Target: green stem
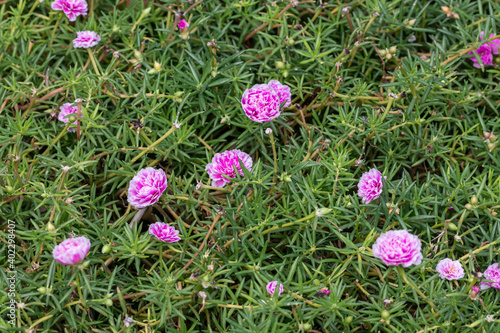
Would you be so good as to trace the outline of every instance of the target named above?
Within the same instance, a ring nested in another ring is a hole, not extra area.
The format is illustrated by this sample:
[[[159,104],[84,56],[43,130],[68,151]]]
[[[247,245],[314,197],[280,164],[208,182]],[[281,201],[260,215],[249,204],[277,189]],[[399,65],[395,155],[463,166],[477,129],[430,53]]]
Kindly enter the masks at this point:
[[[79,274],[81,273],[81,269],[76,275],[76,281],[78,293],[83,306],[86,308],[85,299],[84,301],[83,294],[81,288],[79,278]]]
[[[94,70],[98,76],[100,73],[97,66],[94,55],[90,48],[87,48],[87,50],[89,54],[89,59],[91,60]]]

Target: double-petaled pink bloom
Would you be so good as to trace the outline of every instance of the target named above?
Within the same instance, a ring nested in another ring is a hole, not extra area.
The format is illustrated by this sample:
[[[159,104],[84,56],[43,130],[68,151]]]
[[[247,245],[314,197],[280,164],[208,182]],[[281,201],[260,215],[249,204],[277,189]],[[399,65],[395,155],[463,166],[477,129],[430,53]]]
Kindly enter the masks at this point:
[[[448,258],[442,260],[437,264],[436,269],[439,274],[440,274],[440,278],[450,280],[455,280],[463,278],[465,273],[463,268],[461,264],[458,260],[454,261]]]
[[[498,55],[500,48],[500,39],[496,39],[482,45],[477,49],[468,53],[472,55],[477,54],[481,60],[481,61],[485,66],[489,65],[493,65],[493,55]],[[474,62],[473,66],[480,69],[480,64],[474,55],[470,59]],[[484,41],[484,32],[480,32],[480,39]],[[494,34],[491,34],[489,38],[493,38]]]
[[[404,267],[408,267],[412,265],[419,265],[423,258],[421,251],[421,242],[417,236],[412,234],[405,230],[391,230],[380,235],[372,247],[373,256],[382,260],[387,266],[396,266],[401,265]]]
[[[89,251],[91,244],[89,239],[83,236],[75,238],[70,238],[65,240],[55,247],[52,253],[55,260],[64,265],[76,265],[83,261],[87,255]]]
[[[255,122],[261,123],[270,121],[278,117],[280,114],[282,107],[288,107],[291,103],[291,97],[290,88],[276,80],[272,80],[267,84],[261,84],[255,85],[251,88],[244,91],[241,102],[244,111],[248,118]]]
[[[88,48],[97,45],[101,38],[96,32],[90,31],[79,31],[81,32],[77,32],[77,36],[78,37],[73,40],[73,46],[76,48]]]
[[[269,282],[266,287],[267,292],[272,296],[274,295],[276,288],[278,284],[278,282],[276,281],[271,281],[273,282]],[[279,296],[284,290],[284,288],[282,284],[279,284],[278,295]]]
[[[87,15],[88,5],[85,0],[56,0],[51,4],[51,8],[55,10],[59,10],[63,11],[70,21],[75,21],[78,15]]]
[[[368,203],[378,198],[382,192],[383,186],[382,176],[380,172],[376,169],[372,169],[363,174],[358,184],[358,194],[362,199],[362,203]]]
[[[78,108],[77,106],[73,106],[73,103],[65,103],[60,107],[60,111],[58,115],[58,120],[65,123],[66,124],[68,123],[71,116],[78,117]],[[70,126],[67,130],[70,132],[75,132],[75,129],[71,127]],[[76,120],[71,124],[76,125],[77,125],[77,120]],[[80,113],[80,117],[83,117],[82,113],[81,115]]]
[[[139,209],[147,207],[157,202],[167,187],[167,180],[165,172],[161,169],[155,169],[151,167],[140,170],[133,178],[130,182],[128,192],[128,201],[134,208]]]
[[[179,231],[165,223],[161,222],[157,222],[155,223],[150,225],[149,230],[149,234],[155,236],[157,240],[168,243],[172,243],[180,241],[181,239],[179,236]]]
[[[236,177],[235,167],[240,176],[244,176],[239,160],[247,170],[251,170],[253,163],[252,158],[247,154],[237,149],[233,150],[229,150],[222,153],[217,153],[213,158],[211,163],[207,164],[206,169],[212,181],[212,186],[218,187],[222,187],[231,181],[230,179]]]
[[[488,280],[493,282],[481,282],[480,285],[480,289],[483,290],[487,289],[492,287],[496,289],[500,289],[500,268],[498,263],[493,263],[495,264],[490,265],[483,274],[484,279]]]

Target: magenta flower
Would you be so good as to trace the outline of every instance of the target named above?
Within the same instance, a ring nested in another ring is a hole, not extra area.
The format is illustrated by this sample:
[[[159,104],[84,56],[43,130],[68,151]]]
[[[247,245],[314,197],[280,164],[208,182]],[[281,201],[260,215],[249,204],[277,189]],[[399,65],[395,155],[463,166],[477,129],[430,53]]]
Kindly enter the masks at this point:
[[[178,28],[181,30],[182,30],[189,27],[190,26],[188,22],[184,19],[181,19],[178,24]]]
[[[376,169],[372,169],[363,174],[358,184],[358,194],[362,199],[362,203],[368,203],[378,198],[382,192],[383,185],[381,173]]]
[[[96,32],[90,31],[80,31],[82,32],[77,32],[77,36],[78,37],[73,40],[73,46],[76,48],[88,48],[97,45],[101,38]]]
[[[165,172],[161,169],[155,169],[151,167],[140,170],[133,178],[130,182],[128,192],[128,201],[134,208],[139,209],[147,207],[157,202],[167,187],[167,180]]]
[[[65,123],[66,124],[68,123],[71,116],[78,117],[78,108],[77,106],[73,106],[73,103],[65,103],[60,107],[60,111],[58,115],[58,120]],[[71,127],[70,126],[67,130],[70,132],[75,132],[75,129]],[[76,120],[71,124],[76,125],[77,125],[77,120]],[[80,113],[80,118],[83,117],[82,113],[81,115]]]
[[[83,260],[87,255],[89,251],[91,244],[89,239],[83,236],[76,238],[70,238],[65,240],[58,245],[54,248],[52,254],[55,260],[64,265],[76,265],[83,261]]]
[[[284,108],[288,107],[291,103],[291,96],[290,87],[282,84],[278,81],[276,80],[272,80],[267,84],[270,86],[274,89],[279,96],[280,98],[280,105]]]
[[[64,12],[70,21],[75,21],[78,15],[87,15],[88,6],[86,0],[56,0],[51,4],[51,8],[55,10],[60,10]]]
[[[278,283],[277,281],[271,281],[273,282],[269,282],[266,287],[267,292],[272,296],[274,295],[276,287]],[[284,289],[282,284],[280,284],[279,286],[278,297],[284,290]]]
[[[329,296],[330,294],[330,290],[327,288],[324,288],[320,289],[320,292],[325,296]]]
[[[493,281],[491,282],[481,282],[480,285],[480,289],[483,290],[487,289],[492,287],[496,289],[500,289],[500,268],[498,263],[497,263],[490,265],[483,274],[484,278],[487,280]]]
[[[472,54],[476,53],[480,58],[482,62],[485,66],[488,65],[493,65],[493,54],[499,54],[500,44],[500,39],[496,39],[482,45],[477,49],[468,53],[468,54]],[[469,59],[474,62],[473,66],[480,69],[480,66],[477,59],[474,56]],[[484,32],[480,32],[480,39],[484,41]],[[495,34],[491,34],[489,38],[492,38]]]
[[[251,170],[253,163],[252,158],[247,154],[237,149],[233,150],[229,150],[222,153],[217,153],[213,158],[211,163],[207,164],[206,169],[212,181],[212,186],[218,187],[222,187],[231,182],[230,178],[235,178],[236,174],[234,169],[235,167],[241,177],[244,175],[239,162],[241,160],[244,166],[247,170]]]
[[[408,267],[412,265],[419,265],[423,258],[421,251],[421,242],[418,237],[405,230],[391,230],[380,235],[372,247],[373,256],[382,260],[387,266],[396,266],[401,265],[404,267]]]
[[[454,261],[448,258],[442,260],[437,264],[436,269],[439,274],[440,272],[440,278],[450,280],[455,280],[460,279],[464,277],[464,270],[461,264],[458,260]]]
[[[149,230],[149,234],[155,236],[158,240],[163,242],[172,243],[180,241],[182,239],[178,236],[180,232],[176,230],[175,227],[171,227],[167,224],[162,222],[157,222],[155,223],[150,225]]]
[[[248,118],[255,122],[261,123],[264,122],[268,122],[276,118],[280,115],[280,107],[281,103],[280,96],[272,87],[266,84],[258,84],[260,85],[255,85],[250,89],[244,91],[241,102],[244,111]]]
[[[477,286],[472,286],[471,289],[470,296],[471,300],[476,300],[478,299],[478,295],[480,291],[480,288]]]

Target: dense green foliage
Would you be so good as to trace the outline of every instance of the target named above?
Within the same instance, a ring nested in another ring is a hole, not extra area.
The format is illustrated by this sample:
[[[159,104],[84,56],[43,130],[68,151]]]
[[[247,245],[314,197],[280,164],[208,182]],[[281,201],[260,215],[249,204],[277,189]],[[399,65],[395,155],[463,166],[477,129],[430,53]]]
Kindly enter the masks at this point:
[[[479,32],[499,34],[500,2],[492,0],[418,1],[365,0],[348,2],[208,0],[192,5],[187,1],[164,0],[160,2],[93,0],[88,15],[70,23],[62,12],[50,10],[50,2],[0,0],[0,174],[0,263],[7,268],[7,220],[15,221],[16,301],[25,305],[16,309],[16,327],[25,332],[385,332],[498,332],[500,313],[500,290],[490,289],[480,293],[480,302],[469,299],[470,286],[479,284],[473,274],[499,261],[500,219],[500,161],[498,145],[482,132],[499,135],[499,65],[474,68],[466,53],[480,46]],[[243,112],[239,101],[245,88],[274,79],[291,86],[293,103],[277,120],[263,124],[252,123]],[[372,256],[371,247],[378,234],[386,230],[406,228],[423,241],[423,264],[405,269],[406,277]],[[127,204],[127,185],[136,172],[149,165],[166,170],[169,185],[161,201],[147,210],[140,222],[129,228],[136,211]],[[237,148],[253,156],[254,168],[221,190],[212,188],[205,167],[215,153]],[[87,236],[92,242],[86,269],[68,268],[52,260],[52,248],[70,235]],[[387,177],[381,198],[364,205],[357,195],[357,183],[362,174],[374,166]],[[160,245],[146,232],[150,222],[167,221],[180,230],[181,242],[163,246],[164,262],[159,261]],[[80,133],[69,133],[56,118],[60,105],[82,99]],[[434,268],[445,257],[462,260],[466,277],[454,283],[440,279]],[[103,39],[91,52],[71,47],[77,30],[96,30]],[[10,326],[5,316],[9,302],[5,270],[0,273],[1,331]],[[182,11],[190,24],[188,41],[180,38],[175,11]],[[282,282],[286,292],[271,299],[264,286],[273,279]],[[315,295],[325,286],[332,291],[328,298]],[[376,51],[392,48],[391,60]],[[456,17],[448,16],[440,6],[449,6]],[[122,322],[127,315],[135,321],[127,328]],[[110,253],[101,253],[106,244],[112,245]]]

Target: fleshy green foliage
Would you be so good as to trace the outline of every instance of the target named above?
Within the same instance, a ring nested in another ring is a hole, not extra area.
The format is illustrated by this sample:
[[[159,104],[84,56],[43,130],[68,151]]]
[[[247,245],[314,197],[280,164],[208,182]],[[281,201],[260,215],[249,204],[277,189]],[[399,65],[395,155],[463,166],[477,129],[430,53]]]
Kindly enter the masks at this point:
[[[500,291],[493,289],[481,292],[477,301],[469,300],[470,286],[479,284],[472,274],[499,260],[500,220],[500,160],[498,143],[486,139],[483,131],[500,136],[499,65],[475,69],[466,52],[480,45],[479,33],[500,33],[500,2],[492,0],[410,1],[372,0],[324,3],[300,0],[295,7],[289,1],[206,0],[193,6],[186,0],[153,2],[96,0],[89,2],[90,14],[70,24],[64,14],[50,10],[50,1],[0,1],[0,174],[0,219],[5,227],[8,219],[15,221],[17,282],[15,299],[25,307],[16,311],[16,326],[38,332],[293,332],[309,329],[319,332],[498,332]],[[239,100],[246,87],[276,79],[291,87],[293,103],[279,118],[268,124],[253,124],[242,112]],[[380,232],[404,228],[419,236],[423,245],[424,262],[404,270],[408,283],[396,268],[387,268],[369,249]],[[149,164],[165,169],[169,184],[164,196],[131,230],[128,226],[136,212],[127,205],[127,185],[135,173]],[[221,190],[212,188],[205,167],[215,153],[237,148],[253,156],[254,168]],[[52,259],[51,249],[72,234],[90,238],[89,267],[81,269],[62,266]],[[374,166],[387,177],[380,200],[361,205],[356,186],[361,174]],[[162,246],[163,262],[159,261],[160,244],[147,235],[148,225],[157,221],[168,222],[181,232],[182,242]],[[82,98],[80,133],[68,133],[55,117],[60,105]],[[466,272],[465,278],[453,283],[440,279],[434,268],[438,262],[447,257],[461,260]],[[81,30],[96,30],[103,38],[94,51],[96,69],[84,49],[73,49],[71,42]],[[7,326],[8,273],[1,269],[0,296],[2,333]],[[174,25],[177,10],[184,10],[191,37],[185,42]],[[285,293],[271,298],[264,286],[274,279],[284,284]],[[7,268],[7,228],[1,227],[0,263]],[[375,51],[398,47],[392,59],[383,58]],[[323,286],[332,290],[329,297],[315,296]],[[448,17],[440,6],[448,6],[459,18]],[[135,320],[128,329],[122,323],[127,315]],[[318,208],[332,209],[322,217],[315,214]],[[406,93],[406,98],[392,99],[389,95]],[[110,253],[101,253],[106,244],[112,245]],[[39,287],[46,287],[50,294],[40,295]],[[172,133],[156,143],[173,127]],[[245,38],[264,23],[257,33]],[[348,15],[341,8],[351,6]],[[272,137],[264,132],[271,127]]]

